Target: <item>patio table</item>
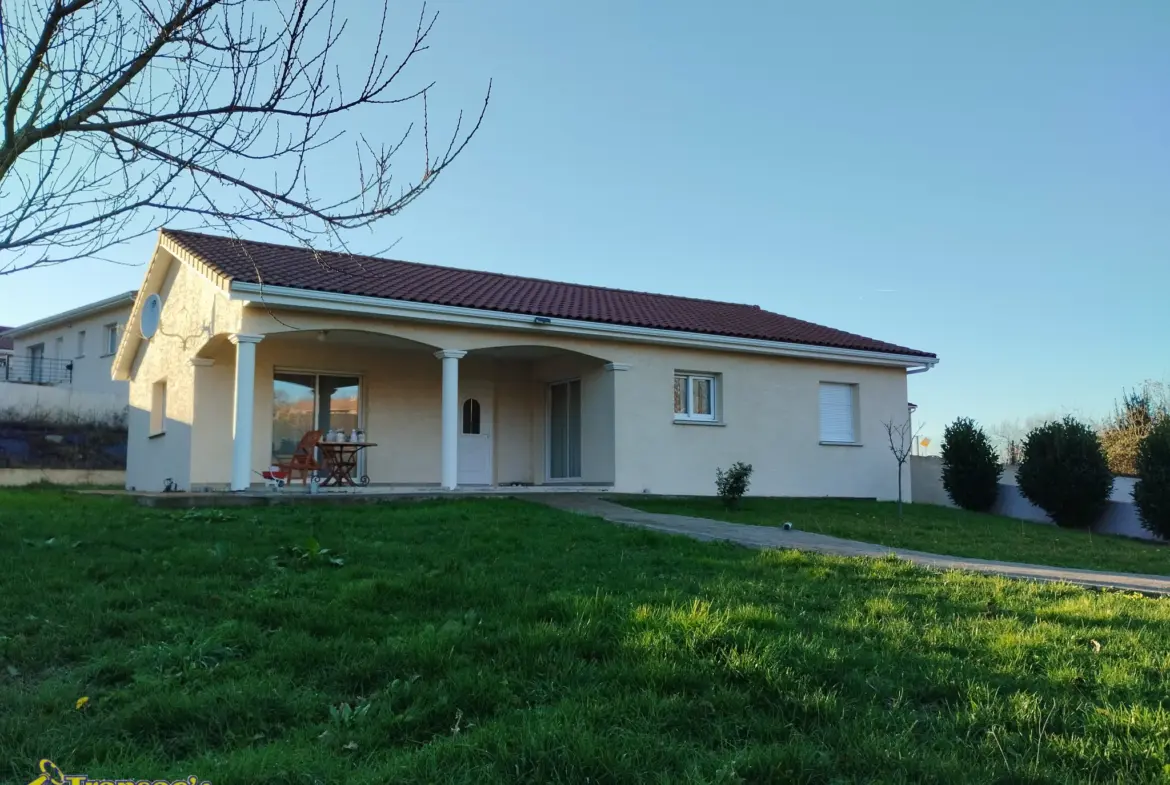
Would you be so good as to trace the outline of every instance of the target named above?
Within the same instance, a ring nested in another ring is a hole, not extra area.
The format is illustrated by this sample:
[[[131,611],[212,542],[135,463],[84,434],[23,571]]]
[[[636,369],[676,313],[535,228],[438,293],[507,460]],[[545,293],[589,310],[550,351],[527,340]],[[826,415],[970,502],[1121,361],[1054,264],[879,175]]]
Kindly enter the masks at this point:
[[[365,442],[332,442],[320,441],[317,446],[322,456],[322,462],[327,474],[320,486],[327,487],[368,485],[370,481],[368,475],[362,475],[356,483],[353,475],[357,471],[359,454],[368,447],[376,447],[377,443]]]

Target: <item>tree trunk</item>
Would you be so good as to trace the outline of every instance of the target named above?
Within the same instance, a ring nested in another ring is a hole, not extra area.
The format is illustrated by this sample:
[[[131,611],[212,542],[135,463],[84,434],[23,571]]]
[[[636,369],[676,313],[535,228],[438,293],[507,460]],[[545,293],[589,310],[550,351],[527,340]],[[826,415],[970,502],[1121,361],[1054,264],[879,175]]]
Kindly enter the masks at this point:
[[[903,462],[898,462],[898,516],[901,521],[903,513],[902,507],[903,503],[902,480],[903,466]]]

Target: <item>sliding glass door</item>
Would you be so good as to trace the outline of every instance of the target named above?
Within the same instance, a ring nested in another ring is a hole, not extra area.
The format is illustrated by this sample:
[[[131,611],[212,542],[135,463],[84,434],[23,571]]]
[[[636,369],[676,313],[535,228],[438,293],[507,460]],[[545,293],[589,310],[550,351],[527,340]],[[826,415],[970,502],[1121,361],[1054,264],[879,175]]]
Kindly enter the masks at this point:
[[[550,479],[579,479],[581,475],[581,385],[579,379],[550,385],[548,404],[548,447],[549,451],[548,474]]]
[[[338,429],[350,433],[353,429],[363,427],[359,377],[297,372],[279,372],[274,373],[272,451],[273,459],[291,457],[302,437],[309,431]]]
[[[348,434],[354,429],[361,427],[359,400],[360,380],[356,377],[347,376],[319,375],[318,380],[318,400],[322,402],[318,407],[318,417],[317,428],[322,430],[339,429]]]

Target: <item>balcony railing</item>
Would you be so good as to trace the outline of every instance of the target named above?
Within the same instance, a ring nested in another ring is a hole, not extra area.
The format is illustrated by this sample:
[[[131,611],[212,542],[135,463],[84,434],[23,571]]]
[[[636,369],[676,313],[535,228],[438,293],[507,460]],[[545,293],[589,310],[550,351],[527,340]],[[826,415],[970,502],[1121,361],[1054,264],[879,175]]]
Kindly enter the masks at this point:
[[[0,382],[5,382],[44,385],[68,384],[72,382],[73,364],[72,360],[54,359],[41,357],[12,355],[7,357],[0,357]]]

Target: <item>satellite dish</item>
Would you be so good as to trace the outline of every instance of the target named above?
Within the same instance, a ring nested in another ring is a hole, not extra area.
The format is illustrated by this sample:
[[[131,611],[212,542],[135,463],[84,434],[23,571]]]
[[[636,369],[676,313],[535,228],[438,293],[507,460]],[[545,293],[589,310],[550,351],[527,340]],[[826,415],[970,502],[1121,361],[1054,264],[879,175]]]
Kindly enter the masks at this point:
[[[162,305],[162,300],[158,294],[151,294],[144,300],[140,318],[140,330],[143,337],[149,340],[157,333],[160,325]]]

